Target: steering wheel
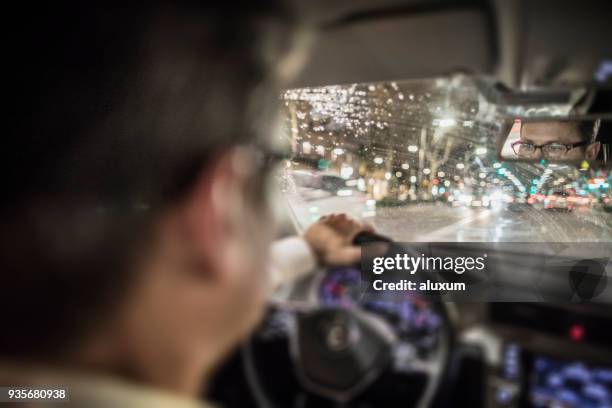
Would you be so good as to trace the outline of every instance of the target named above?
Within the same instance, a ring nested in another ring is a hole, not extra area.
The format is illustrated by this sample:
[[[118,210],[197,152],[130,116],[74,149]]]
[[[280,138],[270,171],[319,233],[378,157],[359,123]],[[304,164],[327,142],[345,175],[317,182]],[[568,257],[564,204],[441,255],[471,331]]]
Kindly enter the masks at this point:
[[[447,305],[408,297],[397,299],[366,299],[361,297],[353,304],[285,302],[271,306],[264,321],[242,350],[247,379],[258,405],[267,408],[293,407],[382,406],[428,406],[435,395],[448,365],[452,340],[452,333]],[[314,285],[323,288],[327,278],[338,270],[328,269],[320,271]],[[386,238],[369,234],[358,238],[356,243],[376,241],[389,242]],[[423,329],[422,325],[432,325],[435,320],[435,326]],[[401,319],[419,319],[411,322]]]

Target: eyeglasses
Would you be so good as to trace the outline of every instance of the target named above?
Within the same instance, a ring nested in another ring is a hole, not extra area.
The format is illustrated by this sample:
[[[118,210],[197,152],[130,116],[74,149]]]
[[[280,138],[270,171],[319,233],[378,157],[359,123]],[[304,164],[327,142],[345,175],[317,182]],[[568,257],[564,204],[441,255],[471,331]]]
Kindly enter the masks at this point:
[[[510,145],[517,156],[528,158],[533,157],[538,149],[540,149],[544,158],[552,159],[561,158],[571,150],[577,147],[588,145],[589,141],[584,141],[571,144],[563,144],[555,142],[551,142],[541,145],[536,145],[532,143],[518,140]]]
[[[291,156],[288,151],[279,151],[263,145],[256,143],[245,146],[253,155],[253,161],[254,167],[248,183],[248,188],[251,192],[251,196],[257,202],[263,202],[266,193],[269,191],[268,186],[272,176],[280,163],[287,159]]]
[[[269,147],[258,144],[252,144],[247,146],[254,154],[255,163],[257,168],[256,171],[259,172],[267,172],[283,161],[288,159],[290,156],[290,151],[283,151],[275,150]]]

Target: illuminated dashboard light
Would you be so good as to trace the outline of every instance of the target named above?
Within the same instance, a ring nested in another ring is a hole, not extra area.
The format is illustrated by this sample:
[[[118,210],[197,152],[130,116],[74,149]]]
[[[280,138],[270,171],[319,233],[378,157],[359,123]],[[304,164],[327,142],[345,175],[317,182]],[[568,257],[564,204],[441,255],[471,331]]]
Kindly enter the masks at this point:
[[[569,336],[572,341],[579,342],[583,340],[585,332],[583,326],[579,324],[575,324],[570,327],[569,334]]]

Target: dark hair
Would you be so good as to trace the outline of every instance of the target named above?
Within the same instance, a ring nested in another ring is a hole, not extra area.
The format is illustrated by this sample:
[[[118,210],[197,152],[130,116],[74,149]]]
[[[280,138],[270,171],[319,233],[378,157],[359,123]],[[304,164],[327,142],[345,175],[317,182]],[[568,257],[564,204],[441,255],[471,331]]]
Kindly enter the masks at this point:
[[[595,142],[598,135],[600,124],[600,118],[595,120],[586,120],[578,121],[577,125],[581,139],[586,142]]]
[[[11,16],[21,24],[12,34],[12,44],[3,58],[11,62],[4,97],[12,106],[3,157],[2,189],[0,248],[1,257],[0,304],[5,317],[0,338],[0,354],[6,357],[42,355],[69,347],[108,312],[132,278],[127,267],[157,214],[189,190],[195,177],[216,153],[234,145],[252,142],[262,133],[255,121],[268,118],[277,96],[273,66],[288,47],[294,25],[288,12],[274,0],[232,5],[226,1],[178,2],[148,2],[146,6],[125,5],[114,7],[82,2],[61,5],[55,2],[45,11],[37,4],[35,13],[29,10]]]

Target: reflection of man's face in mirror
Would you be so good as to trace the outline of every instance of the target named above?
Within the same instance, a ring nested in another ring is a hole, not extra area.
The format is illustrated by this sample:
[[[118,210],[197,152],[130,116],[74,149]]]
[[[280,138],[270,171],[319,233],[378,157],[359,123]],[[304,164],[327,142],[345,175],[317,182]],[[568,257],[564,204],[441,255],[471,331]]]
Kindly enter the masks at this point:
[[[595,121],[550,121],[546,122],[524,122],[521,127],[520,143],[514,148],[516,153],[521,157],[535,159],[547,158],[568,161],[595,160],[599,152],[600,143],[595,141],[598,125]]]

